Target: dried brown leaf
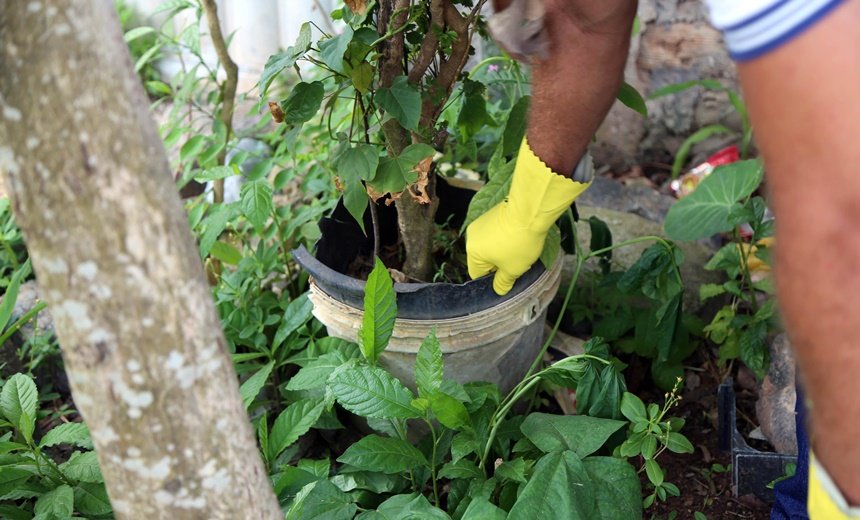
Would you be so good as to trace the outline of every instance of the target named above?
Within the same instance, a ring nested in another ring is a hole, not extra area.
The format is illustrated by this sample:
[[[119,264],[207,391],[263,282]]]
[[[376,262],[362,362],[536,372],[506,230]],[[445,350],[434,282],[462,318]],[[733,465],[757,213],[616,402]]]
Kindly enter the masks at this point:
[[[427,192],[427,188],[429,183],[429,177],[433,159],[432,156],[419,162],[413,170],[418,174],[418,178],[409,190],[408,190],[413,199],[422,204],[430,204],[431,200]]]
[[[361,15],[365,14],[367,9],[366,0],[345,0],[346,5],[355,13]]]
[[[277,123],[283,123],[285,115],[283,111],[278,103],[273,101],[268,101],[268,107],[273,119]]]

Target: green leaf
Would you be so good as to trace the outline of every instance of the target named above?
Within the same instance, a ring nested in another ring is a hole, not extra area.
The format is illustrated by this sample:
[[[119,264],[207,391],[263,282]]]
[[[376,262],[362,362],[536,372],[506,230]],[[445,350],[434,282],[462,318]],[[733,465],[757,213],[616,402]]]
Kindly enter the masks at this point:
[[[582,461],[595,489],[596,511],[593,520],[641,520],[643,516],[641,486],[638,476],[634,468],[625,460],[609,457],[590,457]]]
[[[505,520],[507,517],[507,513],[484,498],[482,497],[476,497],[471,500],[468,507],[463,515],[462,520]]]
[[[607,224],[599,218],[593,216],[588,219],[591,234],[589,247],[592,252],[602,250],[612,246],[612,234]],[[611,249],[600,254],[600,262],[601,271],[604,275],[609,273],[611,269],[612,251]]]
[[[215,258],[228,265],[237,265],[242,260],[243,256],[241,252],[232,245],[222,241],[216,241],[212,246],[209,253]]]
[[[366,234],[364,219],[364,215],[370,201],[367,191],[362,183],[360,181],[356,182],[347,182],[344,187],[343,204],[361,228],[362,232]]]
[[[525,476],[526,466],[526,461],[519,457],[510,461],[506,461],[497,467],[494,474],[497,477],[521,483],[528,482]]]
[[[451,429],[457,430],[465,428],[470,422],[469,414],[464,405],[455,398],[441,391],[436,391],[429,395],[430,407],[434,414],[441,424]]]
[[[377,91],[375,99],[379,107],[398,121],[406,130],[416,130],[418,125],[421,112],[421,96],[417,89],[409,83],[406,76],[397,76],[389,88],[381,88]]]
[[[656,487],[657,487],[663,484],[664,478],[663,470],[655,460],[651,459],[646,459],[645,464],[646,473],[651,483]]]
[[[472,222],[495,206],[503,201],[507,196],[510,190],[511,181],[516,160],[511,160],[498,169],[486,185],[485,185],[472,197],[462,229],[466,229]]]
[[[457,122],[457,126],[460,132],[460,137],[461,141],[466,141],[472,138],[479,130],[488,125],[494,125],[495,123],[486,108],[487,103],[485,95],[486,88],[482,83],[466,78],[462,84],[463,90],[462,105]]]
[[[92,451],[88,452],[74,452],[68,461],[59,466],[63,474],[67,477],[80,482],[101,483],[104,481],[95,452]]]
[[[258,234],[262,235],[267,221],[273,210],[272,194],[273,192],[272,187],[267,180],[255,180],[242,185],[240,192],[240,197],[242,213],[254,227]]]
[[[722,125],[717,124],[713,124],[701,128],[685,140],[680,147],[676,154],[672,169],[672,178],[674,179],[679,176],[686,162],[690,151],[694,145],[707,139],[716,134],[735,134],[732,130]]]
[[[443,358],[439,342],[435,334],[435,328],[427,336],[423,341],[418,351],[415,368],[415,375],[418,392],[420,396],[427,397],[431,395],[439,389],[442,383],[443,377]]]
[[[483,471],[472,461],[465,459],[461,459],[455,462],[451,462],[447,463],[439,470],[438,477],[451,479],[464,478],[470,479],[473,478],[484,478]]]
[[[295,85],[290,92],[287,98],[282,101],[280,106],[284,113],[284,123],[291,125],[297,125],[311,120],[318,111],[322,103],[325,93],[324,84],[320,81],[316,81],[309,83],[305,82],[301,82]]]
[[[407,495],[397,495],[388,499],[379,506],[376,511],[370,512],[376,514],[366,516],[363,514],[357,518],[364,520],[450,520],[450,517],[443,511],[431,505],[429,501],[423,495],[415,493]]]
[[[611,435],[625,425],[624,421],[584,416],[585,415],[567,416],[539,413],[531,413],[521,425],[521,430],[530,441],[542,451],[551,452],[569,450],[574,452],[582,459],[598,450],[607,441]]]
[[[565,520],[594,520],[595,492],[591,479],[579,457],[571,451],[560,451],[545,455],[538,462],[531,478],[523,488],[508,516],[508,520],[531,520],[556,517],[559,512],[564,512]]]
[[[34,508],[36,515],[48,518],[66,519],[71,517],[74,509],[74,494],[73,489],[69,486],[64,484],[57,487],[41,496],[36,502]]]
[[[414,169],[419,162],[434,155],[435,151],[431,146],[421,143],[416,143],[406,147],[399,156],[389,156],[380,160],[375,177],[368,183],[379,193],[400,193],[419,178]]]
[[[767,322],[759,321],[754,323],[742,332],[739,339],[740,357],[744,364],[753,371],[760,380],[765,377],[769,363],[769,354],[767,344]]]
[[[414,395],[398,380],[381,368],[368,366],[355,366],[334,374],[330,384],[330,388],[339,403],[349,411],[366,418],[395,419],[403,419],[418,418],[422,415],[411,404]]]
[[[124,41],[127,43],[131,42],[146,35],[155,33],[156,31],[153,27],[145,26],[137,27],[131,29],[124,34]]]
[[[273,425],[268,440],[268,448],[269,460],[275,460],[280,453],[294,443],[314,425],[322,413],[325,407],[323,401],[316,399],[305,399],[294,403],[289,406],[278,416]]]
[[[552,225],[548,231],[540,257],[541,262],[547,270],[551,269],[556,261],[561,250],[561,235],[557,225]]]
[[[644,117],[648,117],[648,111],[645,101],[642,96],[635,87],[624,81],[616,98],[623,103],[623,104],[637,112]]]
[[[7,287],[0,304],[0,331],[4,331],[9,323],[17,298],[21,282],[31,271],[30,259],[28,259],[25,263],[15,270]]]
[[[290,303],[285,311],[275,336],[271,347],[273,351],[279,348],[282,343],[294,332],[311,319],[312,315],[313,305],[308,298],[307,292],[290,302]]]
[[[671,207],[667,215],[664,226],[667,236],[672,239],[690,241],[708,237],[714,234],[731,230],[733,226],[728,221],[729,215],[739,201],[750,195],[759,185],[763,176],[761,164],[758,160],[748,160],[719,167],[699,184],[694,192],[680,200]]]
[[[230,203],[226,204],[213,204],[207,217],[203,220],[204,230],[200,237],[200,248],[201,256],[208,256],[211,249],[215,242],[224,230],[229,222],[239,213],[239,207],[237,203]]]
[[[286,389],[291,391],[315,389],[325,386],[327,380],[332,373],[339,367],[348,361],[346,356],[339,351],[335,351],[323,355],[309,363],[295,374],[288,383]]]
[[[334,486],[330,481],[323,479],[309,484],[302,488],[286,515],[285,520],[345,520],[353,518],[357,510],[357,506],[352,501],[351,497]]]
[[[27,444],[32,444],[33,440],[33,435],[35,428],[35,418],[30,416],[25,412],[22,411],[19,420],[18,428]]]
[[[38,398],[38,392],[35,383],[31,377],[22,373],[16,373],[6,381],[0,393],[0,410],[9,422],[16,426],[19,425],[22,414],[25,414],[31,420],[35,420],[37,412]]]
[[[632,422],[647,421],[647,414],[645,406],[641,399],[637,396],[626,391],[623,395],[621,403],[621,412],[626,418]]]
[[[366,94],[372,84],[375,73],[375,69],[371,63],[363,61],[351,69],[350,74],[350,78],[356,90],[362,94]]]
[[[302,459],[297,462],[297,467],[310,473],[315,475],[320,478],[326,478],[329,476],[331,469],[331,461],[327,458],[322,459]]]
[[[337,460],[342,463],[355,467],[361,470],[379,472],[387,474],[392,474],[404,472],[420,467],[428,466],[428,462],[424,455],[416,448],[407,442],[400,439],[379,436],[372,433],[351,445]]]
[[[684,435],[674,432],[670,432],[667,437],[666,446],[669,450],[675,453],[694,453],[694,447]]]
[[[365,358],[372,363],[376,363],[379,356],[386,347],[393,331],[397,312],[396,297],[393,287],[393,282],[386,267],[379,258],[375,258],[375,267],[370,274],[365,285],[364,306],[361,335],[361,351]]]
[[[353,38],[354,32],[350,26],[346,26],[341,34],[329,39],[319,42],[320,56],[323,62],[331,69],[341,74],[345,74],[344,61],[344,54]]]
[[[721,284],[713,284],[710,283],[706,284],[702,284],[699,288],[699,295],[700,301],[704,301],[708,299],[712,298],[725,293],[727,289]]]
[[[649,99],[654,99],[668,95],[673,94],[698,86],[713,90],[725,90],[725,88],[718,80],[706,79],[704,80],[695,80],[679,83],[669,85],[656,90],[649,95]]]
[[[99,483],[88,483],[84,482],[78,484],[74,490],[74,501],[75,509],[81,514],[94,517],[109,515],[113,511],[104,485]]]
[[[346,182],[356,182],[362,180],[370,180],[375,176],[379,162],[379,151],[376,146],[365,144],[360,144],[353,147],[345,148],[336,158],[334,162],[334,166],[338,175]]]
[[[259,82],[260,97],[265,98],[268,89],[273,79],[285,69],[291,67],[310,49],[311,43],[311,26],[309,22],[305,22],[300,28],[299,35],[294,45],[290,47],[285,51],[271,56],[266,63]]]
[[[508,115],[502,137],[502,155],[505,157],[510,157],[518,151],[525,134],[528,110],[529,105],[531,100],[530,96],[522,96],[511,109]]]
[[[265,365],[253,375],[246,380],[240,387],[240,394],[246,409],[252,404],[268,379],[274,366],[274,360]]]
[[[43,436],[39,444],[40,449],[61,444],[73,445],[88,449],[92,449],[93,447],[88,428],[84,423],[72,422],[56,426]]]
[[[195,135],[183,144],[180,150],[180,161],[184,163],[192,162],[200,153],[207,144],[207,140],[206,136],[200,135]]]

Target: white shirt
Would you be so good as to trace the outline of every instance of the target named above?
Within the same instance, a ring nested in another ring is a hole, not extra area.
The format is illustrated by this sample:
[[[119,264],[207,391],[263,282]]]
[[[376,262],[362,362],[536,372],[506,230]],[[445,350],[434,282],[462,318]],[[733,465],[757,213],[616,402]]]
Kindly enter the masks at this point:
[[[779,46],[800,34],[835,8],[843,0],[705,0],[709,8],[713,25],[723,31],[728,48],[734,58],[741,61],[756,58]]]

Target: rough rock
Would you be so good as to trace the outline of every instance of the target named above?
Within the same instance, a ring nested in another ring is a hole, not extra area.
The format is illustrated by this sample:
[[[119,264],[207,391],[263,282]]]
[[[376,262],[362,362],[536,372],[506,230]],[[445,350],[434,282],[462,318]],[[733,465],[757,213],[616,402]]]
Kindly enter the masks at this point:
[[[737,91],[738,85],[735,67],[724,46],[721,34],[709,24],[705,4],[700,0],[641,0],[639,5],[640,30],[633,38],[624,79],[646,97],[659,88],[676,83],[707,78],[719,80],[727,87]],[[725,92],[716,92],[697,87],[680,93],[647,101],[649,114],[647,119],[617,102],[597,133],[596,143],[591,147],[597,166],[607,166],[616,171],[622,171],[635,164],[671,163],[678,148],[685,138],[703,126],[720,123],[740,132],[741,123]],[[714,142],[705,142],[694,151],[711,152],[719,145]]]
[[[676,200],[672,197],[662,194],[647,186],[635,185],[625,185],[608,177],[596,177],[590,188],[583,193],[577,200],[578,207],[583,206],[601,207],[621,212],[634,214],[654,222],[659,223],[663,221],[669,209]]]
[[[638,215],[621,211],[582,204],[578,204],[581,220],[576,227],[580,243],[587,249],[590,239],[590,230],[587,218],[594,216],[604,221],[611,231],[614,244],[635,238],[651,235],[662,236],[662,227],[658,223]],[[686,290],[684,296],[684,307],[694,313],[698,313],[703,307],[698,298],[699,288],[702,284],[720,282],[721,278],[720,274],[712,271],[706,271],[702,267],[715,252],[711,247],[699,242],[677,243],[684,254],[685,260],[681,267],[681,273]],[[612,261],[616,269],[626,269],[635,263],[651,242],[643,242],[613,250]],[[566,260],[562,277],[562,285],[571,278],[576,259],[570,255]]]
[[[756,404],[756,413],[762,433],[779,453],[797,454],[795,412],[796,395],[795,380],[796,366],[791,345],[785,333],[776,336],[770,345],[770,351],[771,361],[768,372],[760,387],[758,400]]]

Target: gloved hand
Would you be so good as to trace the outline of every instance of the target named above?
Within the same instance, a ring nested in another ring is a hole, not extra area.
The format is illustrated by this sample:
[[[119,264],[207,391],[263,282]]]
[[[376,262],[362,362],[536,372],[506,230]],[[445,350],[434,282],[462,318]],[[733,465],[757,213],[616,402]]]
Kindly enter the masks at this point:
[[[593,167],[587,154],[580,162],[572,179],[556,174],[537,157],[524,138],[519,152],[508,197],[473,222],[466,231],[466,245],[469,275],[474,279],[495,271],[493,287],[497,294],[504,295],[508,293],[516,280],[523,274],[539,259],[549,229],[579,195],[587,189],[593,177]]]

